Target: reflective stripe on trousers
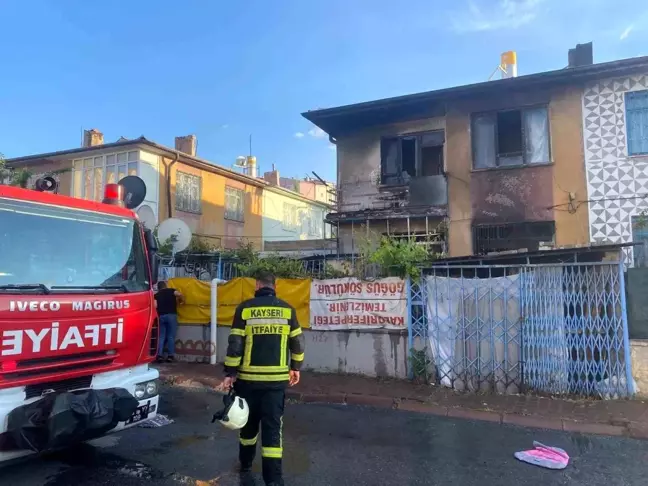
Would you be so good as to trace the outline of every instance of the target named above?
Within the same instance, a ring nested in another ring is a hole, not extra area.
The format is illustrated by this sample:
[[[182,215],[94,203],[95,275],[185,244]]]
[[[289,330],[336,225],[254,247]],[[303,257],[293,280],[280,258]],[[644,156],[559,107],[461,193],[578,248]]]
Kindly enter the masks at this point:
[[[245,385],[240,382],[236,382],[236,392],[247,401],[250,411],[247,424],[241,429],[239,437],[239,458],[243,467],[249,467],[254,460],[259,433],[261,434],[261,448],[263,467],[263,475],[265,483],[278,482],[282,477],[283,433],[282,435],[285,389],[255,389]]]

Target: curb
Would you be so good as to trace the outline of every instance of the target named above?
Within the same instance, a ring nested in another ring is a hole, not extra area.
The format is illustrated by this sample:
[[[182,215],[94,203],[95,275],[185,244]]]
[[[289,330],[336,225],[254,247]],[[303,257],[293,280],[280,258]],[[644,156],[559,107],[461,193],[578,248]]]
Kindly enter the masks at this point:
[[[357,405],[386,409],[391,409],[458,419],[471,420],[531,428],[555,430],[573,433],[628,437],[636,439],[648,440],[648,423],[638,422],[626,422],[621,425],[617,423],[584,422],[562,418],[551,418],[528,415],[522,415],[486,410],[471,409],[456,407],[448,407],[437,404],[414,400],[371,395],[335,393],[329,394],[305,393],[293,390],[286,390],[286,399],[294,403],[315,404]],[[221,381],[217,378],[200,381],[173,376],[161,376],[160,380],[163,385],[196,390],[209,390],[214,391]]]

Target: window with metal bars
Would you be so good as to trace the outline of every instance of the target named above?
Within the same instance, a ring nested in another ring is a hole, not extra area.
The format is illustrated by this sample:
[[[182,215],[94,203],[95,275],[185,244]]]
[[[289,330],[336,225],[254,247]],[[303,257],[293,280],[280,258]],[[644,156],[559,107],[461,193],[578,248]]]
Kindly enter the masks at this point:
[[[542,222],[527,222],[486,225],[481,224],[473,226],[473,252],[478,255],[483,254],[517,250],[538,251],[542,245],[549,244],[553,244],[555,236],[555,222],[551,221],[546,221]]]
[[[176,181],[176,209],[183,212],[200,213],[201,211],[201,177],[196,175],[185,173],[177,170]]]

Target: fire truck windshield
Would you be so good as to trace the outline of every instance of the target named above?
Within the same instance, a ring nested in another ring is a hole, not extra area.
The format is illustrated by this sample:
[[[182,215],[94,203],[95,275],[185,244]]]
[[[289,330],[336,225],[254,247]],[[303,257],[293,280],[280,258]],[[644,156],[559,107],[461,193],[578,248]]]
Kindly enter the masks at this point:
[[[150,288],[145,248],[136,220],[105,214],[0,197],[0,293],[99,292],[131,292],[144,291]]]

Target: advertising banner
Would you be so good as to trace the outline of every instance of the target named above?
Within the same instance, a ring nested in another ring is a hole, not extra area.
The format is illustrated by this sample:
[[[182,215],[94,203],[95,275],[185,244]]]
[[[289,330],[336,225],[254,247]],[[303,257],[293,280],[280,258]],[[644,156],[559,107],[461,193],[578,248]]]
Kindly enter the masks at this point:
[[[380,328],[395,329],[406,329],[406,313],[407,301],[405,281],[399,278],[392,277],[373,281],[364,281],[354,278],[350,278],[323,280],[315,280],[311,281],[310,298],[310,329],[317,330],[364,329]]]

